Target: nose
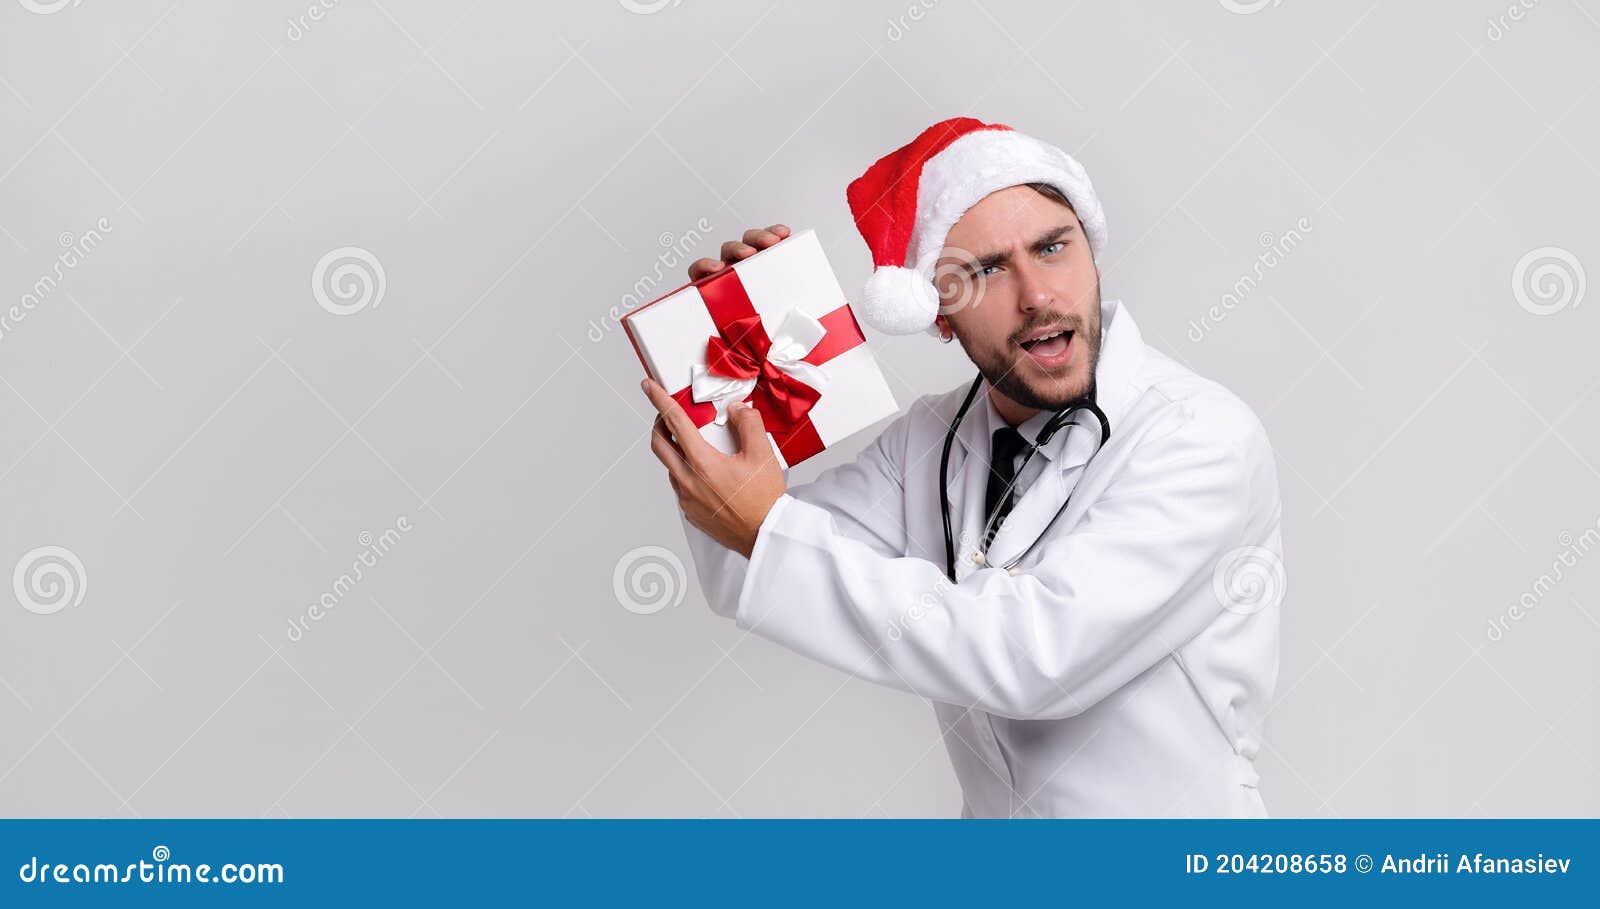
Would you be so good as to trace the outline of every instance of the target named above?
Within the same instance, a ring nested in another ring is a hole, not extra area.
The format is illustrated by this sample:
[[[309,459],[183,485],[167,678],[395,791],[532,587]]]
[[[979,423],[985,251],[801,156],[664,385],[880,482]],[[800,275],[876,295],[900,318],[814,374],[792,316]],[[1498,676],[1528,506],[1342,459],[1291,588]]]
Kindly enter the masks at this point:
[[[1054,302],[1054,295],[1045,280],[1040,268],[1032,263],[1024,263],[1016,268],[1018,284],[1018,307],[1025,314],[1032,314],[1038,311],[1048,310]]]

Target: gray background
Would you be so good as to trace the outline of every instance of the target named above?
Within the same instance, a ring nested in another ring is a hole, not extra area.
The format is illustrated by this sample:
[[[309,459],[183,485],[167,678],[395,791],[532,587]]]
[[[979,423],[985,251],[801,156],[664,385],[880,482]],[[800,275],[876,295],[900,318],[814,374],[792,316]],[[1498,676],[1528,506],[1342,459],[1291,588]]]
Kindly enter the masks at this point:
[[[77,559],[62,610],[43,616],[21,606],[40,591],[0,590],[0,813],[7,815],[955,815],[960,799],[927,705],[805,662],[710,615],[693,581],[644,546],[687,557],[669,489],[648,450],[638,364],[622,335],[600,323],[680,243],[704,255],[746,226],[781,220],[820,231],[846,288],[860,287],[869,263],[844,206],[844,186],[870,162],[936,119],[967,113],[1016,125],[1080,155],[1111,217],[1105,291],[1126,301],[1153,345],[1234,389],[1264,417],[1280,459],[1289,575],[1280,688],[1260,762],[1267,805],[1277,815],[1593,815],[1600,812],[1600,555],[1600,456],[1594,359],[1600,175],[1600,16],[1567,0],[1414,4],[1065,3],[671,4],[642,15],[613,2],[555,5],[345,0],[306,18],[313,2],[29,4],[0,1],[0,304],[16,304],[93,230],[99,239],[0,339],[0,577],[62,546]],[[902,405],[970,375],[959,350],[916,338],[871,337]],[[320,259],[359,246],[383,267],[383,295],[336,316],[312,287]],[[348,590],[338,584],[369,537],[409,526]],[[667,583],[654,614],[630,612],[629,574]],[[337,606],[291,642],[288,622],[337,588]],[[797,470],[801,480],[849,458],[866,436]],[[1293,250],[1263,267],[1263,253],[1294,231]],[[1224,320],[1195,328],[1231,292]]]

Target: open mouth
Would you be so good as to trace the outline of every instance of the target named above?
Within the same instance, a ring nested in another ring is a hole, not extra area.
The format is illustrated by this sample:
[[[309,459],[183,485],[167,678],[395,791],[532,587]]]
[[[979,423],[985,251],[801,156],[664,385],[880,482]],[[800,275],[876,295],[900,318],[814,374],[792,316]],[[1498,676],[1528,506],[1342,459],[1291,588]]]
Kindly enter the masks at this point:
[[[1020,347],[1039,364],[1048,368],[1064,365],[1071,360],[1074,331],[1062,328],[1041,330],[1027,339],[1018,342]]]

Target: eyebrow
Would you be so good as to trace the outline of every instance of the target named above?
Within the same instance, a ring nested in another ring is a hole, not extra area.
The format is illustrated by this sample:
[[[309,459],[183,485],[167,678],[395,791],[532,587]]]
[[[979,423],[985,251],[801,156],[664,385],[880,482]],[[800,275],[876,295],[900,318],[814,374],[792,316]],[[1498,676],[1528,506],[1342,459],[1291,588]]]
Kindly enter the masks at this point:
[[[996,267],[1008,264],[1011,260],[1013,253],[1009,250],[984,254],[964,264],[963,268],[969,274],[991,267]],[[1063,224],[1042,234],[1029,245],[1029,252],[1037,253],[1073,232],[1075,228],[1073,224]]]

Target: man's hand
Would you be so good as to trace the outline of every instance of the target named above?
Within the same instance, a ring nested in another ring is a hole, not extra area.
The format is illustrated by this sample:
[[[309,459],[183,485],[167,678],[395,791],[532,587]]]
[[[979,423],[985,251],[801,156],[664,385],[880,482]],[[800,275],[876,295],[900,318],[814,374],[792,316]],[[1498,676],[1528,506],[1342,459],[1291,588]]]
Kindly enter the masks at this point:
[[[641,386],[659,413],[652,428],[651,449],[666,467],[680,507],[689,522],[729,549],[750,557],[761,525],[773,505],[785,490],[785,481],[767,436],[759,411],[739,401],[728,408],[728,422],[740,449],[735,455],[725,455],[705,440],[677,402],[657,383],[647,378]]]
[[[687,272],[691,281],[698,281],[777,243],[791,235],[791,229],[782,224],[774,224],[767,228],[754,228],[747,230],[739,241],[726,241],[720,248],[721,260],[703,258],[692,262]]]
[[[739,445],[738,455],[725,455],[705,441],[677,403],[659,384],[647,378],[641,385],[659,414],[653,425],[652,450],[666,467],[681,509],[691,523],[728,548],[750,557],[761,522],[785,488],[783,476],[771,449],[759,412],[741,402],[730,405],[728,412],[729,424]],[[720,260],[704,258],[692,262],[687,272],[691,282],[700,280],[773,245],[792,234],[785,224],[746,230],[741,240],[722,243]]]

